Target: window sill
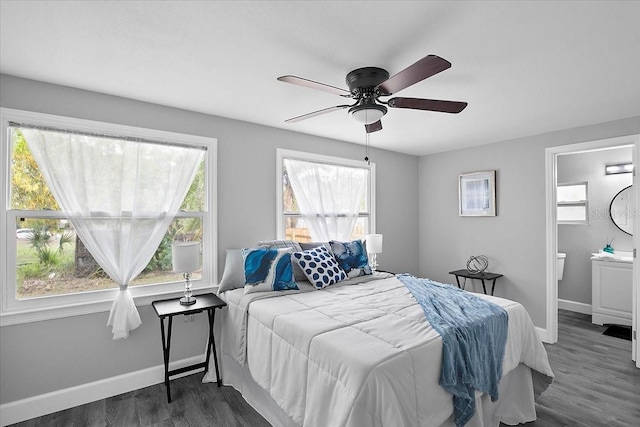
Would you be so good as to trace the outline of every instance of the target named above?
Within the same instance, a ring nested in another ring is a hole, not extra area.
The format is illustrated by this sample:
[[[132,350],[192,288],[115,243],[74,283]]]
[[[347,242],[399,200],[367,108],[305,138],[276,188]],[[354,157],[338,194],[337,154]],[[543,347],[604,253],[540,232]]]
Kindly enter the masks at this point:
[[[38,308],[20,309],[6,310],[0,314],[0,327],[55,319],[68,317],[79,316],[104,312],[109,312],[113,303],[113,298],[105,298],[95,301]],[[183,295],[183,290],[151,293],[140,295],[136,295],[132,292],[135,303],[137,307],[146,306],[150,305],[154,300],[176,298]],[[217,292],[218,285],[208,286],[191,287],[194,295],[207,292]]]

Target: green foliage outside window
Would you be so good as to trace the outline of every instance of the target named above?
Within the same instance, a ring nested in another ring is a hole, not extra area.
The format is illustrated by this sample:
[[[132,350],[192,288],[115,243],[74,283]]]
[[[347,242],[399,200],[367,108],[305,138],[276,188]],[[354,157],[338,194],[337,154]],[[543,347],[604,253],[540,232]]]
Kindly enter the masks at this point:
[[[27,143],[22,134],[19,130],[13,129],[14,134],[13,137],[14,144],[12,161],[11,166],[11,205],[12,209],[23,210],[39,210],[44,209],[59,210],[59,206],[50,191],[28,147]]]

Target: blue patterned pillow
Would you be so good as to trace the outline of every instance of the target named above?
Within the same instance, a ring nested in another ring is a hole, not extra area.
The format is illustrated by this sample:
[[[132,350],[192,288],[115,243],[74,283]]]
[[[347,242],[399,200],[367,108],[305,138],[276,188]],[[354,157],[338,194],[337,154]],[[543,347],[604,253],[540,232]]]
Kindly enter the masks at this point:
[[[308,279],[318,290],[346,279],[346,273],[340,267],[333,256],[326,247],[321,246],[316,248],[300,252],[295,252],[291,255],[296,263],[297,263]]]
[[[291,261],[291,249],[261,248],[255,248],[251,249],[243,249],[242,252],[244,260],[245,286],[245,294],[255,292],[276,291],[293,289],[297,290],[298,286],[293,279],[293,273]]]
[[[338,263],[343,270],[347,273],[350,278],[372,274],[372,272],[364,246],[360,240],[356,240],[349,242],[330,241],[331,248]]]

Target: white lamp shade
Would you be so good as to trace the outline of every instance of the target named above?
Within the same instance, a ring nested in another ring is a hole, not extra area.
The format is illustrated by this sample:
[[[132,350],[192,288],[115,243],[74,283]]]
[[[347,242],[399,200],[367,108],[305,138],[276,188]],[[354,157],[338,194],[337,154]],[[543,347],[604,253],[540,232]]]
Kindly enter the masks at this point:
[[[172,263],[174,272],[192,272],[199,269],[200,265],[200,242],[188,242],[174,243],[172,246]]]
[[[383,234],[369,234],[365,236],[367,252],[370,253],[382,253],[383,238]]]
[[[371,108],[365,109],[360,109],[352,111],[351,115],[358,122],[366,124],[370,124],[374,123],[379,120],[384,116],[384,112],[377,109]]]

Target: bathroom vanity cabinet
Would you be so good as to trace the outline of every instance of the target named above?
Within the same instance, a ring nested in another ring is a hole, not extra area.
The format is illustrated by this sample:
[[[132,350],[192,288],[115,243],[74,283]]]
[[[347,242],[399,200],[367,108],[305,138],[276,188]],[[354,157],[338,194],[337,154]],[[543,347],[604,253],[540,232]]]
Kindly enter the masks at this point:
[[[633,263],[627,260],[605,260],[592,258],[592,323],[601,325],[604,324],[631,325],[632,319],[632,271]]]

